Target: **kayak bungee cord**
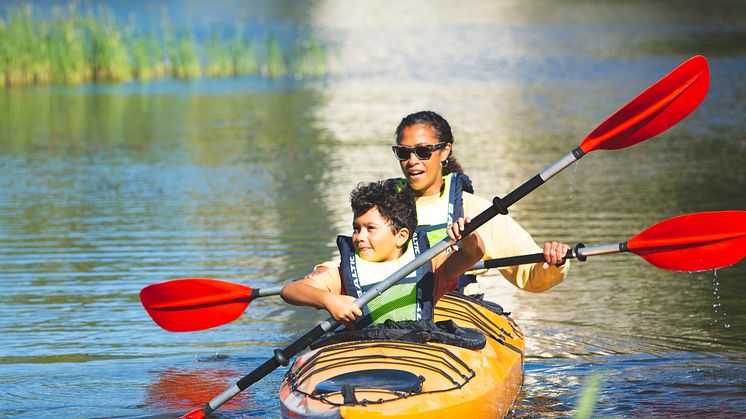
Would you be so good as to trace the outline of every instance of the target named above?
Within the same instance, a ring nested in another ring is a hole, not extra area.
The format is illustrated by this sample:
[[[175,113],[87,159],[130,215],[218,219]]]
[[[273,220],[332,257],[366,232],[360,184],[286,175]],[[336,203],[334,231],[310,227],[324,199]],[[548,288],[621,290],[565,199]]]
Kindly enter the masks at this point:
[[[476,374],[465,362],[447,348],[411,342],[388,342],[378,341],[368,342],[364,341],[323,347],[311,356],[296,373],[288,373],[286,379],[290,388],[295,392],[331,405],[341,405],[345,404],[332,401],[330,397],[341,392],[337,391],[319,394],[307,393],[298,388],[316,375],[324,373],[331,369],[342,368],[353,366],[358,370],[365,366],[388,361],[394,361],[399,365],[410,365],[429,370],[445,378],[450,386],[428,391],[415,388],[400,390],[389,390],[377,388],[365,389],[366,392],[375,392],[390,396],[386,399],[372,400],[356,400],[353,404],[378,404],[397,399],[413,396],[448,391],[460,388],[470,381]],[[393,356],[385,354],[369,355],[362,359],[349,355],[349,360],[343,357],[338,357],[340,353],[348,353],[367,349],[390,349],[406,351],[407,356]],[[327,365],[321,368],[313,368],[322,363]],[[430,364],[442,365],[436,368]]]

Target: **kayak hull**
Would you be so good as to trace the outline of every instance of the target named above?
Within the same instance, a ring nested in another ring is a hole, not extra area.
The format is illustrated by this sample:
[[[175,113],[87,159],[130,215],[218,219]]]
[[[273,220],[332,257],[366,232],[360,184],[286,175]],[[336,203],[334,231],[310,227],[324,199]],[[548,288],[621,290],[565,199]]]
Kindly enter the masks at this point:
[[[522,330],[505,314],[499,314],[481,302],[454,293],[444,296],[435,307],[435,321],[451,320],[462,327],[478,329],[486,336],[487,344],[483,349],[475,350],[437,343],[418,343],[398,341],[357,341],[334,344],[310,351],[297,358],[286,375],[280,390],[281,413],[284,417],[299,418],[333,418],[456,417],[469,414],[473,418],[490,418],[506,416],[512,406],[522,383],[524,341]],[[329,383],[342,382],[346,378],[359,381],[343,390],[324,392]],[[383,385],[377,382],[377,375],[402,376]],[[413,381],[405,384],[405,377],[411,377]]]

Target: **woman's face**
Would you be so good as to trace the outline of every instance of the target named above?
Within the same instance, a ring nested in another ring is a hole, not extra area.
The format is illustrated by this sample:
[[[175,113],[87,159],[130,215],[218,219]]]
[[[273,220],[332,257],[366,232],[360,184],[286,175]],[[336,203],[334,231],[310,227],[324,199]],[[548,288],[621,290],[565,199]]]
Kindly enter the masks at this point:
[[[441,172],[442,164],[450,154],[451,146],[449,142],[444,148],[433,151],[431,157],[425,160],[420,160],[414,153],[410,153],[409,158],[403,161],[399,161],[401,168],[403,174],[415,192],[419,196],[426,196],[435,194],[439,194],[442,186],[442,174]],[[412,147],[419,145],[438,144],[439,141],[434,130],[431,126],[424,124],[414,124],[403,129],[400,145]]]

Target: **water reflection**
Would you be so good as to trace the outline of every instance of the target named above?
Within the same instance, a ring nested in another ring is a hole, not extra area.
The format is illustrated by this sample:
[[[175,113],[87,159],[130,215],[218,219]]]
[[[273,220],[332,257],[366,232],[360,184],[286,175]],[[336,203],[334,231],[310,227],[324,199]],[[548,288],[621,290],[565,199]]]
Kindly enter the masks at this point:
[[[226,384],[240,376],[241,371],[237,370],[217,369],[213,368],[197,370],[185,370],[173,368],[168,368],[161,370],[153,371],[153,380],[147,387],[144,403],[149,406],[155,411],[180,412],[177,416],[202,406],[226,388]],[[244,394],[226,402],[220,409],[227,412],[243,408],[252,404],[251,397]]]

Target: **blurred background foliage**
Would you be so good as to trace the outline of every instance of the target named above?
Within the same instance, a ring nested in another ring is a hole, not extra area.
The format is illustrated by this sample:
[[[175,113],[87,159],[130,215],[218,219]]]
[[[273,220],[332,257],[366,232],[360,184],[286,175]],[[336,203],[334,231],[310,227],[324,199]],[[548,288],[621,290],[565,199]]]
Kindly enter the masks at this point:
[[[161,7],[159,23],[145,29],[133,14],[125,22],[119,22],[105,5],[79,7],[78,3],[72,2],[65,6],[54,6],[49,14],[42,14],[30,4],[8,3],[0,12],[0,87],[39,84],[80,84],[90,82],[121,82],[136,80],[142,82],[166,78],[189,79],[258,75],[271,78],[286,77],[301,78],[318,77],[325,73],[326,51],[322,43],[308,32],[301,30],[289,36],[278,36],[268,29],[261,31],[246,31],[244,25],[238,20],[230,26],[213,28],[205,37],[195,36],[189,25],[177,27],[172,23],[166,7]]]

